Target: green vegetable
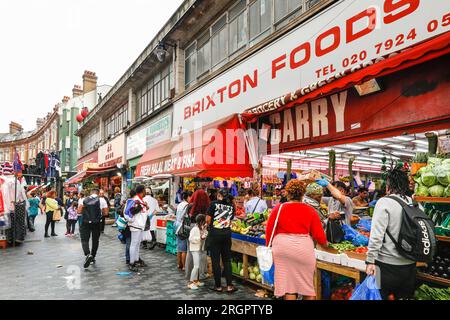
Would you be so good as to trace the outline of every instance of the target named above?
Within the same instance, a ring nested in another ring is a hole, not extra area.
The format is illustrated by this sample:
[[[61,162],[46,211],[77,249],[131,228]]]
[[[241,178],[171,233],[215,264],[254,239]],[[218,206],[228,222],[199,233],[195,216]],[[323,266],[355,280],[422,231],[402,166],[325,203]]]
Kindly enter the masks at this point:
[[[418,185],[416,189],[415,194],[418,196],[425,197],[429,196],[429,190],[426,186],[420,185]]]
[[[428,189],[429,192],[432,197],[442,197],[444,193],[444,187],[440,185],[434,185]]]
[[[437,180],[435,175],[431,172],[426,172],[421,175],[421,178],[423,185],[430,187],[436,184]]]
[[[336,244],[329,244],[330,249],[331,248],[339,251],[339,253],[346,251],[351,251],[357,248],[352,244],[352,243],[348,241],[344,241],[344,242]]]
[[[414,163],[427,163],[428,159],[428,153],[417,152],[413,160]]]
[[[416,175],[420,176],[424,174],[425,173],[432,171],[432,168],[428,166],[427,166],[420,168],[417,173]]]
[[[450,164],[448,164],[444,165],[438,166],[433,169],[433,173],[436,175],[438,182],[444,186],[446,186],[450,184]]]
[[[435,157],[429,157],[428,160],[428,166],[432,168],[436,167],[437,166],[441,165],[442,161],[442,159]]]
[[[445,159],[443,160],[442,161],[442,165],[450,165],[450,159]]]
[[[415,298],[418,300],[450,300],[450,288],[441,289],[435,288],[430,287],[424,284],[418,288],[415,292]]]
[[[450,185],[449,185],[445,188],[444,192],[443,197],[450,197]]]

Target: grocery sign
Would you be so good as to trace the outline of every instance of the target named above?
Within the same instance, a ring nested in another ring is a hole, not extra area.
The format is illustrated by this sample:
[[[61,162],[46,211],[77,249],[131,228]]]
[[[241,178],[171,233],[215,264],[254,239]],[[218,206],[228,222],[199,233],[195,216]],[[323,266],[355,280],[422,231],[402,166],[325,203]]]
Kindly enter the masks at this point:
[[[299,104],[279,112],[264,116],[259,119],[260,136],[267,137],[267,153],[275,154],[293,150],[309,149],[313,144],[315,148],[359,141],[363,141],[402,134],[406,132],[412,133],[427,130],[433,130],[433,125],[442,128],[447,128],[450,120],[450,103],[448,99],[448,94],[450,87],[448,80],[448,71],[441,65],[448,65],[450,57],[446,56],[384,77],[381,79],[385,85],[385,90],[374,95],[360,96],[352,89],[345,90],[312,101]]]
[[[320,13],[278,40],[267,46],[255,54],[174,103],[174,115],[173,136],[188,132],[198,127],[203,126],[235,113],[240,113],[249,108],[301,88],[306,92],[344,76],[350,71],[365,65],[373,64],[376,59],[409,47],[450,30],[450,0],[371,0],[369,1],[341,1]]]

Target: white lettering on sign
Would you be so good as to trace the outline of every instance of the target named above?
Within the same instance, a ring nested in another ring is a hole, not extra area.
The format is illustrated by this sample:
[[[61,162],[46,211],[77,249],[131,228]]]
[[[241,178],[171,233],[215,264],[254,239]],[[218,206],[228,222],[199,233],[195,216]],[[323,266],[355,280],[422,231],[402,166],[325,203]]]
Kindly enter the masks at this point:
[[[273,110],[284,104],[284,98],[277,98],[286,93],[293,92],[290,99],[294,100],[296,90],[301,89],[300,95],[304,95],[350,73],[373,64],[384,57],[407,48],[450,30],[450,1],[408,0],[369,0],[365,1],[339,1],[292,31],[204,85],[174,103],[174,136],[193,131],[196,121],[204,126],[235,113],[240,113],[261,103],[260,109]],[[324,134],[326,129],[326,115],[318,103],[313,110],[317,119],[318,115],[323,119],[311,124],[313,128],[313,136]],[[306,41],[304,34],[316,35]],[[335,111],[339,112],[339,105]],[[289,131],[286,138],[290,138]],[[341,123],[338,130],[342,129]]]
[[[308,104],[302,104],[279,113],[273,114],[268,117],[271,124],[274,129],[271,130],[271,137],[270,141],[271,145],[276,145],[305,139],[310,137],[310,131],[312,131],[312,137],[320,137],[330,134],[330,119],[331,113],[334,113],[335,124],[334,129],[336,133],[345,131],[345,111],[348,95],[346,90],[326,98],[317,99]],[[294,116],[296,120],[295,126],[293,122]],[[281,113],[283,116],[281,119]]]

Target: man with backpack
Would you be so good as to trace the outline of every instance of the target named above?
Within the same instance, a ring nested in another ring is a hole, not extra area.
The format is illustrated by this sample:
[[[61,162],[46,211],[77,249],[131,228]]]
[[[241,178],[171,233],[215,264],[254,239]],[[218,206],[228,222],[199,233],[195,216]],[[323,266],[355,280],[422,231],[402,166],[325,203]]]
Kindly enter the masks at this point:
[[[371,232],[366,263],[367,267],[366,271],[368,275],[376,276],[382,297],[386,300],[391,294],[396,299],[405,299],[412,298],[414,294],[416,278],[416,262],[431,262],[435,251],[436,243],[433,223],[423,212],[422,208],[410,198],[409,183],[407,173],[397,168],[388,171],[386,183],[388,196],[379,200],[375,207],[371,228]]]
[[[186,223],[190,223],[190,219],[189,214],[191,208],[190,203],[193,193],[190,191],[184,191],[182,194],[183,201],[178,205],[176,213],[176,219],[175,228],[177,231],[177,253],[178,269],[185,271],[186,259],[188,240],[189,235],[184,227]]]
[[[80,228],[80,235],[82,247],[86,258],[85,259],[84,268],[88,268],[91,263],[95,263],[95,259],[99,245],[99,241],[101,229],[101,222],[102,216],[108,212],[108,206],[105,200],[99,197],[99,189],[93,189],[90,196],[84,199],[81,204],[82,220],[82,224]],[[89,242],[92,236],[92,250],[90,249]]]

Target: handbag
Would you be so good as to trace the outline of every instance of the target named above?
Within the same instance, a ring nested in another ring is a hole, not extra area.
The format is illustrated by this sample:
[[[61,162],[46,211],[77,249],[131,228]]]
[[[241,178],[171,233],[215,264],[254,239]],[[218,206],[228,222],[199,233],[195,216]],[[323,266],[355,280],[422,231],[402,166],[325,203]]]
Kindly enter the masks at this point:
[[[327,241],[331,243],[339,243],[343,241],[345,236],[345,234],[339,222],[336,221],[329,218],[326,227],[326,233]]]
[[[61,210],[59,209],[58,209],[54,211],[53,214],[53,221],[60,221],[62,216],[61,214]]]
[[[281,205],[277,215],[271,237],[268,246],[259,246],[256,248],[257,258],[261,274],[263,278],[263,283],[269,285],[274,286],[274,268],[275,268],[273,260],[272,245],[273,240],[276,228],[278,223],[279,217],[283,207],[284,203]]]

